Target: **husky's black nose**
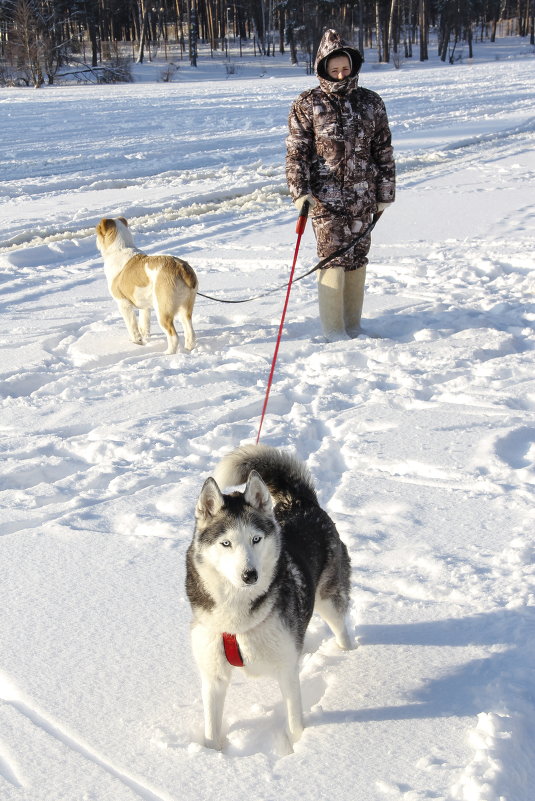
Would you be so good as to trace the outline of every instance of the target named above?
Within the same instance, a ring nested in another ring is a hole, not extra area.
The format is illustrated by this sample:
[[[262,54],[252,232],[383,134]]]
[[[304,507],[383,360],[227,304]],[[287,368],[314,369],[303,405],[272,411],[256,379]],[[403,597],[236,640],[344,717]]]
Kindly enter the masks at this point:
[[[250,585],[255,584],[258,579],[258,572],[254,569],[245,569],[242,574],[242,579],[246,585]]]

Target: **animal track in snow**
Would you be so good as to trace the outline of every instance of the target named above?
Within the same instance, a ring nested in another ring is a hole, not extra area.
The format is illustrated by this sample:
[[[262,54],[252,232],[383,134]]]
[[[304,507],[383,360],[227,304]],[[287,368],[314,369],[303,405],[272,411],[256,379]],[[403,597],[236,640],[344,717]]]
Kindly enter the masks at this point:
[[[533,468],[535,461],[535,428],[527,427],[522,427],[508,433],[508,434],[496,442],[495,449],[498,456],[514,470],[520,470],[526,468]]]
[[[24,785],[18,766],[15,760],[14,760],[5,744],[0,741],[0,778],[17,788],[22,788]]]

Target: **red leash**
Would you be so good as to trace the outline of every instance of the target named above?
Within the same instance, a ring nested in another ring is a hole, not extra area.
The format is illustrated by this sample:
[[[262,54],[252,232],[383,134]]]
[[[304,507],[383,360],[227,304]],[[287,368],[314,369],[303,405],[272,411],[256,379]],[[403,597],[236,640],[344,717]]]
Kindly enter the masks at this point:
[[[298,255],[301,239],[305,229],[309,210],[309,202],[305,201],[299,215],[296,226],[296,233],[298,234],[291,271],[288,283],[286,297],[284,305],[275,348],[269,376],[266,394],[263,406],[256,444],[258,444],[267,407],[270,392],[282,334],[286,312],[288,307],[292,283]]]

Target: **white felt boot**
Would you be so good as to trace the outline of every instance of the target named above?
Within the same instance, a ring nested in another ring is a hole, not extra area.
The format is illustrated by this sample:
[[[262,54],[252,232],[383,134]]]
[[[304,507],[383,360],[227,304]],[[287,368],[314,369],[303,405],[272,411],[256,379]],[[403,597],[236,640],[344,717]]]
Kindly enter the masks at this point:
[[[344,323],[344,289],[345,273],[343,269],[335,267],[318,271],[318,295],[320,320],[325,338],[330,342],[349,339]]]
[[[366,267],[363,266],[353,271],[345,272],[345,279],[343,293],[344,322],[346,331],[350,337],[357,337],[361,331],[361,319],[364,295],[366,271]]]

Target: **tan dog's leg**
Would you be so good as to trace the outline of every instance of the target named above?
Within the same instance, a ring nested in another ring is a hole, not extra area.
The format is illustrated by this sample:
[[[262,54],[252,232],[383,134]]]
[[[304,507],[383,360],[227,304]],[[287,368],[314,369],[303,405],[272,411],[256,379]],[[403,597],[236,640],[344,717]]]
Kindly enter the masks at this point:
[[[162,329],[167,336],[167,340],[168,346],[165,352],[168,356],[177,352],[179,341],[173,318],[170,314],[163,314],[159,316],[159,322]]]
[[[134,307],[127,301],[117,301],[118,307],[124,320],[132,342],[140,345],[144,344],[138,326],[137,318]]]
[[[151,324],[151,311],[150,307],[145,309],[141,309],[139,313],[139,326],[141,335],[145,341],[150,340]]]
[[[178,316],[184,331],[185,347],[187,350],[191,350],[195,347],[196,341],[195,335],[192,324],[192,319],[191,310],[182,307],[178,312]]]

